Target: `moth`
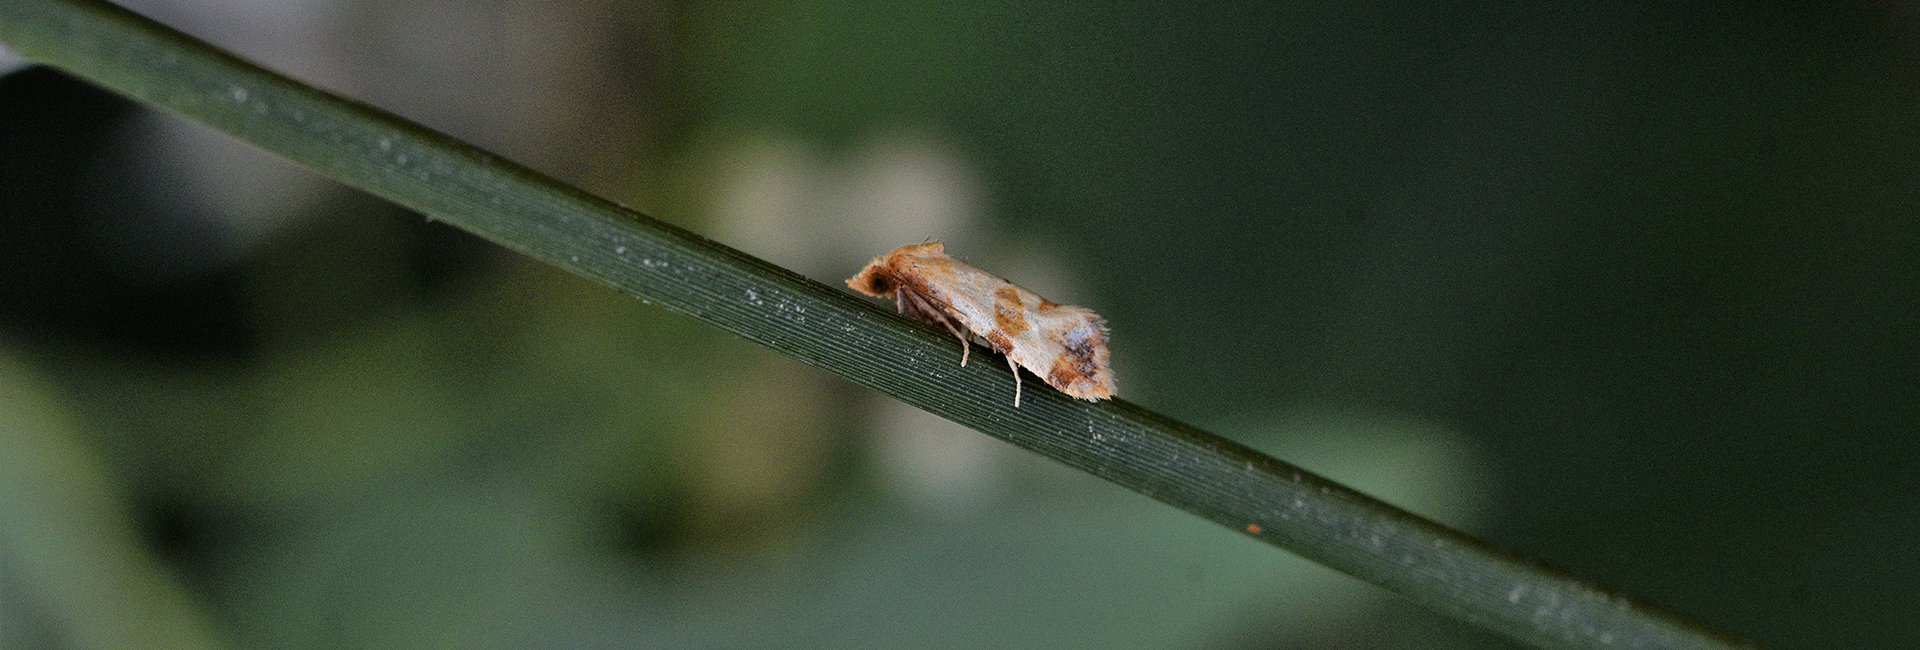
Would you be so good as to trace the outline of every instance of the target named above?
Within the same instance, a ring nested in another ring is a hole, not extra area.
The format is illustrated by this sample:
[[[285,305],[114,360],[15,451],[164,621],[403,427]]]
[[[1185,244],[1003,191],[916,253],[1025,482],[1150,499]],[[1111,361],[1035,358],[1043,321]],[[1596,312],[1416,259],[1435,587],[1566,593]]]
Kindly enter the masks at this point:
[[[1054,303],[999,277],[949,257],[940,241],[903,246],[871,260],[859,273],[845,282],[851,289],[873,297],[893,297],[897,311],[925,323],[943,326],[963,343],[962,367],[967,363],[973,333],[986,340],[994,350],[1004,355],[1013,371],[1016,387],[1014,406],[1019,407],[1021,391],[1020,368],[1024,367],[1053,387],[1073,397],[1094,401],[1110,398],[1115,390],[1106,341],[1107,329],[1103,320],[1090,309]]]

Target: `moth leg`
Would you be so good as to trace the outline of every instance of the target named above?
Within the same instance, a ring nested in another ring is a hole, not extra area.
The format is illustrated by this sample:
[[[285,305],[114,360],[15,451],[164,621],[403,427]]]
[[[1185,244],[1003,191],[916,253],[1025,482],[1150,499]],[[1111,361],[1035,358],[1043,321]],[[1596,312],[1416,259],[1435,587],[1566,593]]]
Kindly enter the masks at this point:
[[[970,344],[969,337],[954,326],[951,321],[943,316],[938,321],[944,326],[954,335],[959,339],[962,344],[963,350],[963,356],[960,364],[963,368],[966,364],[970,353]]]
[[[960,365],[965,367],[970,354],[970,338],[960,330],[946,314],[936,308],[920,294],[903,289],[895,291],[896,311],[903,313],[925,322],[940,324],[961,341],[963,348],[963,355]]]
[[[1016,386],[1016,393],[1014,402],[1014,406],[1018,408],[1020,404],[1021,392],[1020,368],[1010,356],[1007,359],[1007,360],[1014,377]]]

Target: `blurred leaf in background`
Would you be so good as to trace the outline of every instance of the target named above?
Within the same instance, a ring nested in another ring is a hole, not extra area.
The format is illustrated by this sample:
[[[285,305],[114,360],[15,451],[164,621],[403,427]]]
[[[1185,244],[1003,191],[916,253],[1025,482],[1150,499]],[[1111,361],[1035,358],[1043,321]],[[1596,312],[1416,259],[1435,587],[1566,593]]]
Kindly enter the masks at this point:
[[[1523,5],[966,3],[167,2],[128,6],[291,74],[383,107],[831,284],[893,245],[939,238],[967,260],[1107,317],[1126,398],[1226,434],[1391,501],[1777,647],[1906,647],[1920,638],[1911,610],[1914,444],[1920,225],[1914,220],[1920,13],[1868,3],[1709,9],[1620,2],[1545,9]],[[1206,523],[375,201],[43,69],[0,77],[0,321],[3,325],[7,500],[43,505],[9,511],[0,586],[0,646],[104,648],[145,614],[179,621],[182,636],[243,646],[1501,647],[1505,644]],[[96,554],[130,587],[77,590]],[[54,475],[87,489],[86,500],[37,499]],[[61,533],[103,546],[46,544]]]

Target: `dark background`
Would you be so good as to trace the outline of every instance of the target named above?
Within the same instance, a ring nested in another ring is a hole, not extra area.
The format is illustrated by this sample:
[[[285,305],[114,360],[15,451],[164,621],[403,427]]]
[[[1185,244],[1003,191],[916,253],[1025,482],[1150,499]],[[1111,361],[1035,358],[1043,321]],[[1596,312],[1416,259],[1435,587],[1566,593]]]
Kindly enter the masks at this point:
[[[430,3],[432,11],[342,2],[293,17],[147,2],[138,9],[299,77],[360,97],[832,283],[891,245],[941,237],[1021,283],[1053,287],[1108,318],[1124,397],[1370,489],[1528,555],[1777,648],[1913,646],[1920,408],[1920,10],[1896,3],[1713,5],[1614,2],[1543,8],[1526,3],[975,3],[953,8],[870,2],[623,4]],[[37,466],[104,495],[7,519],[19,560],[0,567],[6,647],[80,647],[116,618],[68,591],[60,524],[104,513],[131,538],[125,576],[158,575],[217,638],[238,645],[740,646],[1507,647],[1506,643],[1311,569],[1177,512],[999,448],[960,447],[962,482],[917,498],[889,476],[921,466],[890,453],[887,407],[856,388],[345,189],[266,175],[229,145],[179,145],[147,110],[43,68],[0,78],[0,390],[10,390],[18,476]],[[875,199],[891,190],[950,207],[916,211]],[[746,187],[798,193],[757,209]],[[880,231],[893,243],[826,244]],[[17,500],[48,494],[15,479]]]

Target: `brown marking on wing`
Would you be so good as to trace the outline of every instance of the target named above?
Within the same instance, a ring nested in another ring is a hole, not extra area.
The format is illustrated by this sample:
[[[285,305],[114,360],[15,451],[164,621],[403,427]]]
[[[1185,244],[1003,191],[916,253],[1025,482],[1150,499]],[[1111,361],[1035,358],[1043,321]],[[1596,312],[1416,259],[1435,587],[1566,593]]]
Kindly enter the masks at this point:
[[[1024,315],[1024,307],[1021,300],[1021,290],[1012,286],[1006,286],[995,291],[994,320],[998,329],[1010,337],[1020,336],[1031,327]]]
[[[1098,386],[1083,370],[1067,358],[1056,359],[1046,378],[1047,382],[1074,397],[1087,398],[1097,394]]]
[[[1109,398],[1112,394],[1111,380],[1100,357],[1104,349],[1104,336],[1097,328],[1083,336],[1062,336],[1060,341],[1064,353],[1055,359],[1048,370],[1046,377],[1050,384],[1073,396],[1085,399]]]
[[[1005,355],[1014,349],[1013,342],[1005,333],[998,331],[990,331],[981,334],[993,347],[997,351]]]
[[[1063,357],[1072,360],[1075,367],[1083,373],[1090,375],[1096,373],[1099,367],[1097,356],[1104,344],[1104,337],[1095,330],[1086,336],[1062,336],[1060,342],[1065,352]]]

